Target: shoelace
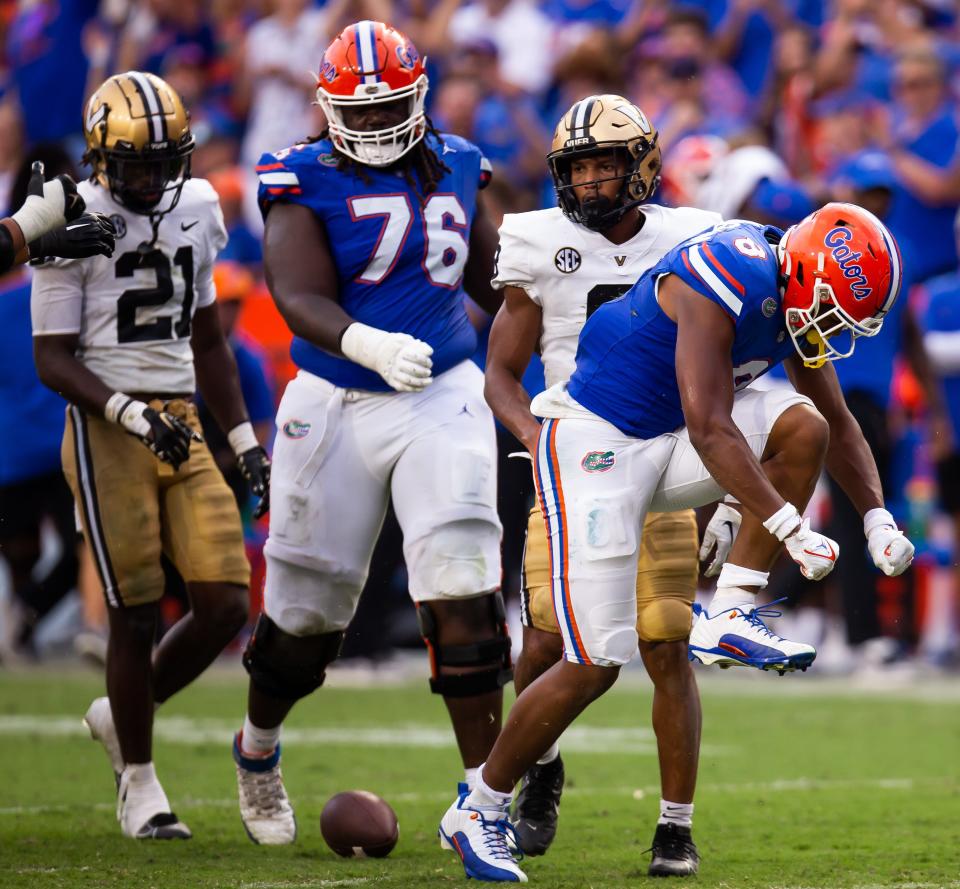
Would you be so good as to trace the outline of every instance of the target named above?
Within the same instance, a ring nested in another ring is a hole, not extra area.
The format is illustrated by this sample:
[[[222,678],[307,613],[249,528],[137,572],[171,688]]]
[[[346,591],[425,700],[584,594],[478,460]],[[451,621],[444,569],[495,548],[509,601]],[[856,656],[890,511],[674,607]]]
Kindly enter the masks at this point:
[[[244,776],[244,782],[248,791],[250,803],[258,814],[268,815],[286,810],[282,792],[277,789],[280,779],[279,769],[273,769],[262,773],[249,773]]]
[[[691,839],[677,831],[670,830],[668,831],[657,831],[650,849],[645,850],[645,852],[652,852],[654,856],[670,859],[678,859],[696,854],[696,848]]]
[[[514,862],[520,860],[524,857],[513,826],[507,818],[500,818],[493,820],[487,819],[480,810],[480,821],[484,832],[483,843],[490,857]],[[512,852],[508,843],[508,839],[516,850],[516,852]]]
[[[770,607],[788,600],[786,596],[762,605],[755,607],[745,614],[741,611],[745,619],[753,626],[774,640],[785,641],[782,637],[773,632],[767,627],[762,618],[773,618],[782,616],[782,611],[776,610]]]

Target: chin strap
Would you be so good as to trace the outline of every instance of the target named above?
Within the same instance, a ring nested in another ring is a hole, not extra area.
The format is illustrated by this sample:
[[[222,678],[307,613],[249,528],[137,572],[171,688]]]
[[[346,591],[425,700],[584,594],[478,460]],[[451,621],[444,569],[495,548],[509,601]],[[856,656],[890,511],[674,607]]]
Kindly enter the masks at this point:
[[[153,249],[158,239],[158,233],[159,225],[163,218],[164,213],[150,213],[149,217],[152,230],[152,236],[150,240],[142,242],[137,249],[141,254],[146,253]]]
[[[824,340],[818,332],[811,330],[805,334],[806,341],[818,349],[816,356],[808,358],[804,357],[803,362],[804,366],[810,368],[814,369],[822,367],[827,362],[826,355],[826,348]]]

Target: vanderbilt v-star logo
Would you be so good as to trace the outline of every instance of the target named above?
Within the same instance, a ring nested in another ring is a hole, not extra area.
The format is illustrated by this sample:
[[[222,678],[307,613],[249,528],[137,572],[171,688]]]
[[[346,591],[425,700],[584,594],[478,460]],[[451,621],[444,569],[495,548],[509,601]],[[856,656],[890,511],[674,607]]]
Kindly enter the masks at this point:
[[[626,255],[615,255],[614,258],[616,263],[618,267],[622,267],[627,259]]]

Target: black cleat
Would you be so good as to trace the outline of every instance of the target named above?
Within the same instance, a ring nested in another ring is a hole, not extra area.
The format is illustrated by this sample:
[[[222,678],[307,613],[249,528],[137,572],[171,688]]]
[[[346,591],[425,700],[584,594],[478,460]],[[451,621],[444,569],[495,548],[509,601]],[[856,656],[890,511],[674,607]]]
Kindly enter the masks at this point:
[[[524,776],[516,801],[513,820],[518,843],[523,853],[528,856],[537,856],[545,854],[556,836],[560,800],[564,783],[564,769],[560,755],[548,764],[532,766]]]
[[[695,875],[698,871],[699,857],[690,828],[671,823],[658,824],[652,844],[652,858],[648,871],[649,876],[684,876]]]

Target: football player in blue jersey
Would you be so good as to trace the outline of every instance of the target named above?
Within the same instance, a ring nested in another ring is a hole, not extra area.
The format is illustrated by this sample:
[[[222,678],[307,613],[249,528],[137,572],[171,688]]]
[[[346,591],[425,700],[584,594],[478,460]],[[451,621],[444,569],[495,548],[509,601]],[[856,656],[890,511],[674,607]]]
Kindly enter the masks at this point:
[[[295,702],[320,687],[354,613],[389,499],[403,531],[406,570],[432,666],[431,689],[446,700],[469,783],[501,729],[502,687],[513,676],[500,587],[500,525],[496,511],[495,435],[492,415],[483,398],[483,373],[470,361],[477,339],[464,308],[464,291],[491,313],[501,301],[490,285],[497,234],[477,201],[490,167],[474,144],[434,130],[423,112],[428,83],[422,59],[405,35],[379,22],[361,21],[344,29],[325,51],[316,94],[329,126],[318,138],[263,157],[258,167],[265,224],[264,265],[272,295],[295,336],[291,355],[301,370],[284,393],[277,419],[264,607],[243,659],[250,676],[247,718],[234,743],[242,821],[254,843],[292,843],[297,824],[279,772],[281,723]]]
[[[519,696],[504,730],[475,779],[474,791],[460,795],[441,820],[441,836],[461,850],[468,875],[491,881],[526,880],[513,857],[507,813],[515,784],[588,704],[609,689],[637,647],[635,584],[641,528],[646,513],[702,506],[730,492],[744,508],[740,530],[718,580],[717,595],[695,623],[690,639],[690,654],[705,663],[739,664],[781,671],[806,668],[816,657],[812,646],[783,639],[764,626],[770,610],[755,603],[782,544],[807,578],[820,579],[834,567],[839,548],[800,517],[825,462],[863,517],[867,545],[875,564],[888,575],[900,574],[912,562],[913,548],[884,507],[878,471],[862,432],[845,405],[831,361],[851,354],[857,338],[877,334],[901,287],[900,255],[891,235],[871,213],[853,205],[834,202],[787,231],[742,221],[724,223],[676,246],[623,296],[598,308],[582,330],[573,377],[543,392],[531,404],[532,413],[546,418],[536,444],[535,471],[551,545],[552,576],[565,657]],[[747,389],[750,382],[783,361],[796,391]],[[497,850],[480,859],[475,849]]]

